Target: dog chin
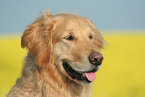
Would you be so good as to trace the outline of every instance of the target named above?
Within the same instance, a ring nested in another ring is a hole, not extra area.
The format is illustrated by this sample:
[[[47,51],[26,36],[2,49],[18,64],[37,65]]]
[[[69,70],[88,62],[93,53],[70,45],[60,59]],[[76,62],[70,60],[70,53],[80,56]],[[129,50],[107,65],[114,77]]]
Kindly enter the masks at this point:
[[[91,85],[92,81],[88,82],[89,81],[80,81],[76,79],[72,79],[71,76],[68,76],[70,80],[71,80],[78,84],[85,85]]]

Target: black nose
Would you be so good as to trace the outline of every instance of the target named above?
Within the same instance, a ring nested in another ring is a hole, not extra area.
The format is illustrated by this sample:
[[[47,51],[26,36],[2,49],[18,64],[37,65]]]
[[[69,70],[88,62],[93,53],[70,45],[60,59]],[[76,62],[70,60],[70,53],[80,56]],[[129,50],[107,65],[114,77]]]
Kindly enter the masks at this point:
[[[91,64],[96,65],[101,65],[103,58],[102,54],[100,53],[91,53],[89,57],[89,60]]]

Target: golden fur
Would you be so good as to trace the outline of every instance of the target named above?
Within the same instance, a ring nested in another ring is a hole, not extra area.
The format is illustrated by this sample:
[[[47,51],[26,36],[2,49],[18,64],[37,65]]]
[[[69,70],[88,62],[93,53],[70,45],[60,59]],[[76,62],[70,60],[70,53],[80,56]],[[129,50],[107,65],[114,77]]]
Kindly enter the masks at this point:
[[[99,32],[90,20],[80,16],[67,13],[64,13],[55,15],[51,15],[49,11],[45,13],[33,23],[25,30],[23,34],[21,43],[23,48],[26,47],[29,51],[24,64],[21,78],[18,79],[16,83],[11,90],[8,95],[8,97],[89,97],[89,86],[86,82],[82,82],[72,78],[66,73],[62,65],[62,60],[67,60],[75,70],[82,71],[90,70],[91,66],[88,60],[88,58],[89,54],[93,52],[99,52],[99,51],[102,47],[103,43],[103,39]],[[74,38],[73,40],[69,40],[70,36],[71,34]]]

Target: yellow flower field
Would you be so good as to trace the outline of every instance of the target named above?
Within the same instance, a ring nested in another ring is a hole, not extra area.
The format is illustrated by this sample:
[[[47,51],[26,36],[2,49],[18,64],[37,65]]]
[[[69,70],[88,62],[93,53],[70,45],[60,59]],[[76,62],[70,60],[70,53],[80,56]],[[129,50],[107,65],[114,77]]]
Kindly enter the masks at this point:
[[[92,96],[93,97],[145,97],[145,31],[132,32],[132,31],[121,31],[117,33],[109,33],[105,34],[105,32],[103,35],[106,41],[104,48],[102,52],[104,56],[104,60],[102,66],[98,72],[96,74],[97,77],[93,83],[91,92]],[[16,80],[21,74],[22,67],[24,56],[26,56],[26,49],[22,49],[20,45],[20,39],[21,37],[19,35],[15,36],[8,36],[4,35],[6,36],[0,36],[0,97],[6,97],[6,95],[11,88],[14,84]]]

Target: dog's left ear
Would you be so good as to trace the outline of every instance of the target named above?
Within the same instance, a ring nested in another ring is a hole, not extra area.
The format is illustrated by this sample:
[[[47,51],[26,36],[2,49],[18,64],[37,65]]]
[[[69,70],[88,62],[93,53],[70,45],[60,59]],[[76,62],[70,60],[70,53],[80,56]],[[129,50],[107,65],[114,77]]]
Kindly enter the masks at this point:
[[[27,27],[27,29],[25,30],[21,39],[21,45],[24,49],[24,47],[28,48],[29,51],[31,55],[35,57],[36,61],[37,64],[42,67],[47,66],[49,63],[51,51],[52,51],[50,46],[52,46],[50,42],[52,42],[49,40],[52,40],[51,37],[52,39],[51,35],[54,24],[53,20],[51,18],[52,16],[49,11],[48,12],[44,14],[33,23]]]

